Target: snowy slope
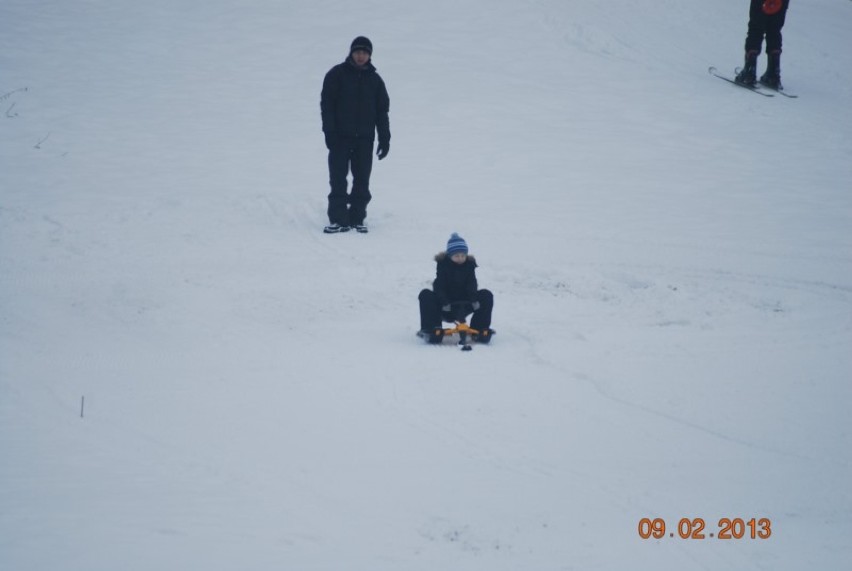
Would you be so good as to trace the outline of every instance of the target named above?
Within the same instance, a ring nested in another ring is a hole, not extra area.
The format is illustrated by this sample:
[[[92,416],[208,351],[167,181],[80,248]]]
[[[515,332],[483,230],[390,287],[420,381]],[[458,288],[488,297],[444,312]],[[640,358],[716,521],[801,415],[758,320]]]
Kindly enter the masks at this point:
[[[761,98],[708,76],[708,65],[727,71],[740,64],[747,3],[681,0],[586,2],[574,0],[391,2],[170,0],[3,0],[0,9],[0,570],[299,569],[841,569],[852,557],[852,466],[849,416],[852,330],[852,49],[852,3],[839,0],[793,2],[785,29],[784,85],[800,99]],[[374,167],[368,235],[323,236],[327,177],[318,103],[322,77],[360,33],[374,40],[374,62],[391,91],[391,155]],[[453,230],[465,236],[480,264],[479,281],[496,294],[494,345],[463,353],[451,346],[429,348],[416,338],[416,294],[434,278],[433,257]],[[701,517],[715,536],[720,518],[769,518],[770,539],[679,539],[677,522]],[[674,537],[642,540],[636,530],[641,518],[665,518]]]

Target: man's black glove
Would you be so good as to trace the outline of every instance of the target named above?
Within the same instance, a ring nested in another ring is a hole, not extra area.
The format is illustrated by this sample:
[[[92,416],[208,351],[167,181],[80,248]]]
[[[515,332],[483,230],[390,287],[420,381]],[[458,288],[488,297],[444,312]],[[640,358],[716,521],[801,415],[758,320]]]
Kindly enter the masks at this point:
[[[377,150],[377,156],[379,160],[383,159],[388,155],[389,149],[389,142],[379,142]]]
[[[325,142],[327,149],[330,151],[335,144],[337,140],[336,135],[332,132],[324,132]]]

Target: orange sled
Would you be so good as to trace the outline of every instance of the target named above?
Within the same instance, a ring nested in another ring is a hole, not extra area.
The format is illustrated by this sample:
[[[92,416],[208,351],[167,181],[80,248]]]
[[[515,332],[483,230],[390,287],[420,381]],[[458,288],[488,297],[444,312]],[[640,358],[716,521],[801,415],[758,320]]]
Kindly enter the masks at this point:
[[[444,338],[458,335],[458,343],[463,351],[470,351],[473,347],[468,343],[469,339],[478,343],[485,344],[490,343],[492,337],[496,332],[490,328],[482,331],[472,328],[463,320],[457,320],[453,327],[445,328],[436,328],[432,330],[420,331],[416,334],[431,344],[441,344]]]

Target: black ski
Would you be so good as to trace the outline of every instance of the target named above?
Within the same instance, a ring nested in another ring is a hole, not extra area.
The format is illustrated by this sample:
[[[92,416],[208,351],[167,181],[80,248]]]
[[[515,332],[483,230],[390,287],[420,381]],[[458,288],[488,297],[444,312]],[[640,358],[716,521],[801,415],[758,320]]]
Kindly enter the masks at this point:
[[[756,86],[739,83],[730,78],[723,75],[719,74],[715,67],[712,66],[708,68],[708,73],[714,76],[730,83],[737,86],[748,90],[759,95],[767,97],[773,97],[775,93],[768,93],[761,90]]]
[[[792,94],[786,92],[782,89],[777,89],[759,82],[759,85],[764,88],[788,98],[798,98],[798,95]]]

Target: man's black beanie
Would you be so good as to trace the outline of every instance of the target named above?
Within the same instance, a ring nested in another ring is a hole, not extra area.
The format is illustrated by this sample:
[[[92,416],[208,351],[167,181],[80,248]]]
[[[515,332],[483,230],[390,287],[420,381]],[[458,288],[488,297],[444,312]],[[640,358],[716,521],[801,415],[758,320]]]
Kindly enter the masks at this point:
[[[350,54],[357,50],[363,50],[367,51],[372,56],[373,47],[371,41],[367,38],[363,36],[359,36],[354,39],[350,47]]]

